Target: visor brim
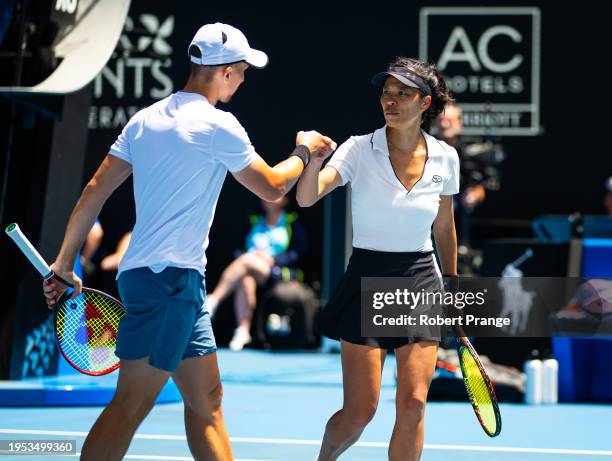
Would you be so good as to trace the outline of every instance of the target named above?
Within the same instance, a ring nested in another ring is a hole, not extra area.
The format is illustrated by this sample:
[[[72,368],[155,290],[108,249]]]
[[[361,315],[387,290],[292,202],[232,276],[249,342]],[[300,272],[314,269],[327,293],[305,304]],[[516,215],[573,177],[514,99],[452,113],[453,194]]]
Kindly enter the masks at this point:
[[[391,76],[395,78],[406,86],[418,89],[422,89],[418,85],[400,74],[392,72],[380,72],[374,76],[371,80],[371,82],[374,86],[381,87],[383,86],[387,78]]]

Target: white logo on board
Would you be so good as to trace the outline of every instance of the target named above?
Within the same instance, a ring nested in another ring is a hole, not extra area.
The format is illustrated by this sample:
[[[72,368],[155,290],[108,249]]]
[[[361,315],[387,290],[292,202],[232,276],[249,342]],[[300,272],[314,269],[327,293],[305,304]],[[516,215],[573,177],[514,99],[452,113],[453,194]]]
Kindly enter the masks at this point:
[[[459,102],[463,110],[464,135],[537,135],[540,131],[540,53],[541,30],[540,11],[537,7],[423,7],[420,12],[420,24],[419,55],[421,59],[434,62],[444,74],[449,88]]]
[[[522,42],[523,38],[521,33],[516,28],[506,25],[495,25],[484,32],[478,40],[476,49],[473,45],[465,29],[460,26],[455,27],[451,33],[438,62],[439,70],[444,70],[451,61],[459,62],[464,61],[468,63],[473,71],[481,71],[483,66],[490,71],[498,73],[505,73],[510,72],[518,68],[523,61],[523,56],[517,53],[509,60],[505,62],[497,62],[490,56],[489,49],[490,43],[492,39],[498,36],[507,36],[516,43]]]
[[[105,99],[111,94],[118,102],[114,105],[93,105],[90,111],[89,128],[105,128],[114,129],[123,127],[132,116],[141,108],[148,105],[154,100],[163,99],[172,93],[174,85],[168,71],[172,65],[172,39],[175,23],[174,14],[163,18],[149,13],[138,15],[138,22],[128,16],[125,23],[124,33],[120,36],[118,50],[124,53],[109,61],[94,81],[94,99]],[[133,100],[135,104],[125,105],[120,101],[125,98]]]
[[[135,29],[134,22],[130,17],[127,17],[124,29],[126,33],[122,34],[120,38],[121,44],[125,49],[131,50],[135,49],[139,52],[145,52],[150,48],[155,54],[168,56],[172,54],[173,49],[166,39],[170,38],[174,31],[174,17],[173,14],[160,23],[160,18],[152,14],[143,14],[139,16],[139,21],[148,34],[139,38],[135,47],[127,34],[134,32]]]

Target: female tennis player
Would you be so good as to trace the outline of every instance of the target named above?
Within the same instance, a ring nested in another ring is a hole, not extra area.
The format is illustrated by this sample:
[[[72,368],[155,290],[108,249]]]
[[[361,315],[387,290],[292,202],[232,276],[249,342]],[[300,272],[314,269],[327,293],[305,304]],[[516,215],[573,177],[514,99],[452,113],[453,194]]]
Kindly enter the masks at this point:
[[[444,275],[456,275],[457,245],[451,196],[459,192],[459,159],[453,148],[429,135],[422,127],[438,116],[451,99],[442,75],[432,64],[402,57],[393,61],[387,71],[375,75],[372,82],[382,88],[380,100],[386,125],[370,134],[352,137],[341,146],[322,170],[324,155],[311,162],[298,182],[297,201],[302,206],[310,206],[337,187],[350,183],[352,188],[353,252],[345,274],[336,292],[321,313],[321,330],[327,337],[341,340],[344,392],[343,407],[331,417],[327,424],[318,461],[335,460],[356,441],[375,413],[379,397],[382,369],[388,348],[396,350],[397,376],[396,420],[389,448],[389,460],[418,461],[422,452],[424,433],[423,419],[427,394],[435,367],[439,337],[365,338],[360,334],[360,277],[402,276],[423,277],[439,284],[440,273],[433,254],[431,226]]]

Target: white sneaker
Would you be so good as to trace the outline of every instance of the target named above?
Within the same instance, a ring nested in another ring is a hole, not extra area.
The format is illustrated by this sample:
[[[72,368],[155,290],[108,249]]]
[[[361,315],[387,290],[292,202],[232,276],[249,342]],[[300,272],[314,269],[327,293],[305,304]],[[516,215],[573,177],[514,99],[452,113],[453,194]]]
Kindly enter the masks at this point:
[[[242,328],[236,328],[232,339],[229,344],[229,348],[234,351],[239,351],[243,349],[245,345],[249,344],[251,341],[251,337],[249,333],[246,329]]]

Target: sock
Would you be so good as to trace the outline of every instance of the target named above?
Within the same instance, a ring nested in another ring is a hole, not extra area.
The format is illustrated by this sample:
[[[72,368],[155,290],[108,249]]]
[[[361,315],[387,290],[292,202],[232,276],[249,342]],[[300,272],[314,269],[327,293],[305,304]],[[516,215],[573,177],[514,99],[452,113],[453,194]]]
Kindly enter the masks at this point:
[[[207,295],[205,306],[211,316],[213,315],[215,311],[218,306],[218,302],[217,299],[209,295],[208,297]]]

